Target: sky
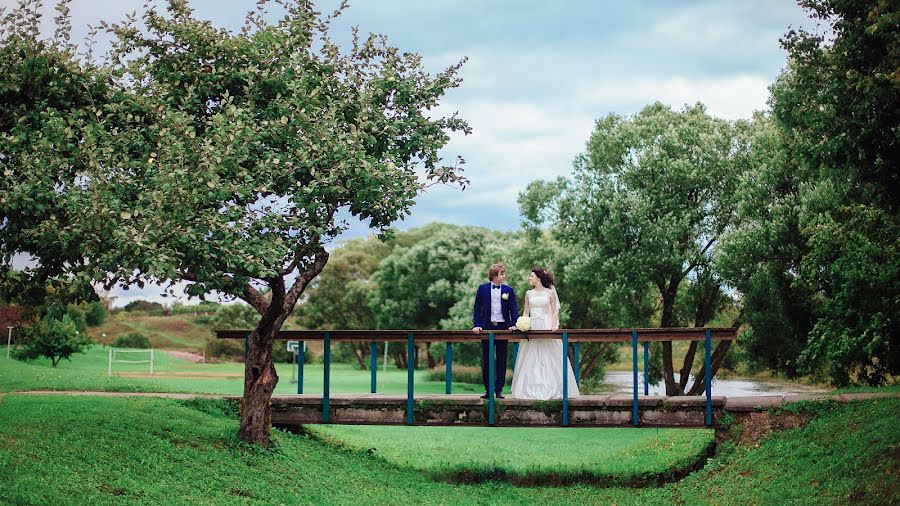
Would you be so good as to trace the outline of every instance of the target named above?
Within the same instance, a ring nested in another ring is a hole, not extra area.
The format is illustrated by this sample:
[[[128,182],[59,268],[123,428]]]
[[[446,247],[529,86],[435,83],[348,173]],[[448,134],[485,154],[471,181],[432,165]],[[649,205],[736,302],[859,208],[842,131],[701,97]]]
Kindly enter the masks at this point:
[[[596,120],[608,114],[631,115],[657,100],[676,108],[701,101],[710,114],[727,119],[749,118],[754,111],[767,109],[768,88],[787,62],[778,40],[792,26],[816,31],[816,25],[792,0],[717,1],[507,0],[355,0],[334,25],[335,40],[349,42],[350,26],[358,26],[361,33],[384,33],[400,50],[421,53],[426,69],[435,73],[464,58],[469,59],[460,72],[464,82],[445,96],[438,113],[458,112],[474,130],[470,136],[454,135],[443,152],[451,162],[457,154],[466,159],[465,174],[472,184],[463,191],[435,186],[419,197],[411,215],[395,225],[402,230],[438,221],[509,231],[521,226],[516,196],[532,181],[570,175],[573,159],[582,152]],[[143,0],[72,0],[73,40],[82,40],[89,24],[122,20],[127,12],[140,11]],[[196,16],[237,32],[242,25],[245,13],[256,6],[253,0],[192,0]],[[137,298],[162,301],[159,287],[113,291],[118,306]],[[364,225],[355,222],[340,240],[369,234]],[[318,10],[330,13],[338,1],[317,1]],[[46,19],[53,19],[52,1],[47,0]],[[0,0],[1,6],[13,6],[13,0]]]

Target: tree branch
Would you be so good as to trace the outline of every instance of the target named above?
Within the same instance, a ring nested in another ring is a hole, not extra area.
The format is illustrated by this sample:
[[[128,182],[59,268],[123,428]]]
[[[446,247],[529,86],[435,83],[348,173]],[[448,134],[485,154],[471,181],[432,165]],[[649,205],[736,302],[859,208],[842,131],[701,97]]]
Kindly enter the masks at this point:
[[[287,315],[291,312],[299,297],[303,292],[308,284],[323,270],[328,260],[329,256],[328,252],[320,245],[313,261],[298,277],[287,293],[282,304],[282,314]]]
[[[703,256],[717,239],[718,236],[713,236],[710,240],[706,245],[700,252],[695,260],[689,265],[687,269],[683,272],[682,277],[686,276],[690,272],[699,264],[700,260]]]

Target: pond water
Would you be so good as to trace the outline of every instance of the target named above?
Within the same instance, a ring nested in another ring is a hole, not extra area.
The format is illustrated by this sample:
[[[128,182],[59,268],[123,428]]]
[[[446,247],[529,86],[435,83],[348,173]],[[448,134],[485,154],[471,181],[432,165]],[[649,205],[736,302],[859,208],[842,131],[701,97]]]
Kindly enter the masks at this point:
[[[797,394],[825,393],[827,390],[798,383],[778,380],[764,380],[736,377],[727,378],[712,378],[712,395],[731,397]],[[633,393],[633,376],[631,372],[614,371],[605,373],[604,383],[605,393],[629,394]],[[661,380],[658,384],[649,384],[649,395],[665,395],[665,383]],[[643,396],[643,378],[640,372],[638,376],[639,386],[639,394]],[[694,380],[692,376],[688,383],[688,388],[693,384]],[[675,377],[677,382],[679,376],[676,372]]]

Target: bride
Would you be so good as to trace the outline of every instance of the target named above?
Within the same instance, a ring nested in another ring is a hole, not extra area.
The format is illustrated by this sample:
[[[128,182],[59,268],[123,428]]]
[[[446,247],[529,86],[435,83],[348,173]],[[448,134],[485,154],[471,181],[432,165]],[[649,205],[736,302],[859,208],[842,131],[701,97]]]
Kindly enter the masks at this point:
[[[562,369],[562,342],[558,339],[529,339],[521,342],[515,364],[512,382],[512,397],[522,399],[562,399],[563,388]],[[531,318],[532,330],[557,330],[559,326],[559,301],[550,272],[544,269],[537,268],[532,270],[528,280],[533,288],[525,293],[524,315]],[[579,396],[579,391],[571,365],[567,363],[568,384],[567,389],[568,397]]]

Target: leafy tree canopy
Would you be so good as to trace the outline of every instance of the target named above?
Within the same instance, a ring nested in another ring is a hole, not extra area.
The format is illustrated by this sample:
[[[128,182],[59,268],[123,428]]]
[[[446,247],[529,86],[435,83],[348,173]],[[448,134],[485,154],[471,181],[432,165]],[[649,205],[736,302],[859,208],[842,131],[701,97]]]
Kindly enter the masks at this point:
[[[151,281],[188,281],[187,293],[201,297],[212,290],[246,300],[261,315],[250,341],[241,438],[268,445],[268,400],[278,379],[271,362],[272,343],[306,286],[323,268],[329,257],[323,246],[348,226],[335,215],[343,209],[381,233],[410,210],[417,195],[431,184],[467,185],[460,172],[461,159],[445,165],[439,154],[452,132],[470,132],[462,118],[436,116],[432,111],[446,91],[459,85],[460,62],[434,75],[424,72],[421,56],[396,49],[381,35],[360,36],[354,28],[351,46],[344,50],[331,41],[329,28],[346,4],[329,16],[316,12],[310,2],[298,0],[279,2],[285,16],[270,22],[264,1],[248,15],[243,31],[234,34],[195,17],[185,0],[170,0],[164,13],[152,7],[122,23],[103,25],[115,37],[109,57],[101,63],[78,58],[67,40],[68,16],[63,2],[55,40],[39,40],[36,6],[23,5],[3,20],[0,131],[3,170],[7,175],[0,184],[0,250],[5,267],[14,253],[28,253],[40,261],[38,277],[64,273],[86,285],[99,280],[105,287]],[[263,285],[272,291],[268,298],[259,291]]]

